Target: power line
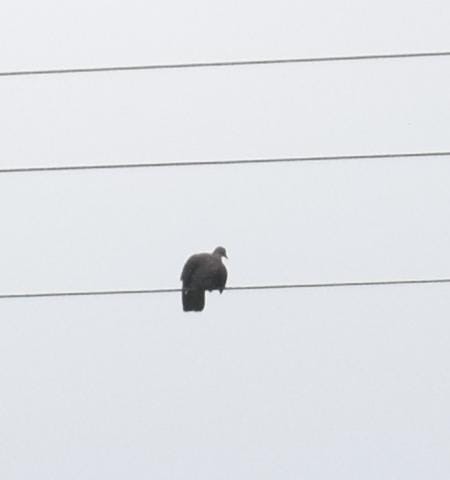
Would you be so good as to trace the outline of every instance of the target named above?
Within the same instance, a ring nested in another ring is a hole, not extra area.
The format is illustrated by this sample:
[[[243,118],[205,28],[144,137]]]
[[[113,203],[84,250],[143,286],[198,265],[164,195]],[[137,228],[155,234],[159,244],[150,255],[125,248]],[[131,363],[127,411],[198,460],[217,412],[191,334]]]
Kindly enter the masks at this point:
[[[226,287],[225,291],[275,290],[294,289],[330,288],[357,287],[388,286],[411,285],[442,284],[450,283],[450,278],[443,278],[439,279],[415,279],[393,280],[369,281],[341,282],[318,283],[261,285]],[[74,291],[68,292],[19,293],[13,294],[0,294],[0,299],[48,298],[51,297],[69,297],[92,296],[132,295],[141,294],[155,294],[178,293],[182,291],[180,288],[167,288],[165,289],[145,289],[123,290]]]
[[[418,52],[386,54],[378,54],[314,57],[275,59],[249,60],[225,61],[201,62],[178,63],[172,64],[160,64],[121,66],[91,67],[30,70],[6,71],[0,73],[1,77],[14,76],[48,75],[63,74],[94,73],[106,72],[133,71],[204,68],[249,66],[306,63],[333,62],[377,60],[402,59],[438,57],[443,57],[450,56],[450,51],[439,51],[437,52]]]
[[[206,161],[168,162],[167,163],[159,162],[120,164],[102,164],[80,165],[54,166],[23,167],[13,168],[0,168],[0,174],[15,173],[49,172],[72,171],[125,169],[144,168],[179,167],[226,165],[256,164],[277,163],[315,162],[338,161],[363,160],[410,158],[435,157],[443,157],[450,156],[450,151],[442,151],[440,152],[423,152],[401,153],[374,154],[360,155],[322,156],[300,157],[269,158],[249,159],[219,160]]]

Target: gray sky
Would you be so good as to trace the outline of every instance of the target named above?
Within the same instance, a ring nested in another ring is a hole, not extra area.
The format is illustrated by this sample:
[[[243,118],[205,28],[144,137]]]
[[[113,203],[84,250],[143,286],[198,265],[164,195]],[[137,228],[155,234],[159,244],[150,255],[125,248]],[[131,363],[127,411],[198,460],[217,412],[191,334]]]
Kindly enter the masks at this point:
[[[217,293],[208,296],[206,310],[200,315],[183,314],[178,295],[0,301],[0,474],[2,479],[277,479],[448,479],[450,475],[449,287],[437,286]],[[0,254],[0,292],[179,287],[179,272],[188,255],[223,244],[229,252],[229,285],[450,277],[449,158],[425,158],[327,163],[177,168],[0,176],[3,224]],[[72,75],[0,78],[2,140],[0,167],[102,163],[152,162],[449,150],[450,102],[450,58]],[[450,5],[446,1],[332,2],[167,2],[43,1],[38,3],[4,0],[0,8],[0,70],[164,63],[176,62],[449,50]]]

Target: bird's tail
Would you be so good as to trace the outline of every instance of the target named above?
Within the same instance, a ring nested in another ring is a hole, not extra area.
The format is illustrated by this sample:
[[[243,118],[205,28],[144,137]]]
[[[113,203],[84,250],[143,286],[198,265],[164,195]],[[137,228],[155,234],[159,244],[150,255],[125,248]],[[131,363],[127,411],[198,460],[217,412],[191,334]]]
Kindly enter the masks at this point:
[[[182,290],[182,295],[183,311],[203,311],[205,304],[205,291],[197,289],[193,290]]]

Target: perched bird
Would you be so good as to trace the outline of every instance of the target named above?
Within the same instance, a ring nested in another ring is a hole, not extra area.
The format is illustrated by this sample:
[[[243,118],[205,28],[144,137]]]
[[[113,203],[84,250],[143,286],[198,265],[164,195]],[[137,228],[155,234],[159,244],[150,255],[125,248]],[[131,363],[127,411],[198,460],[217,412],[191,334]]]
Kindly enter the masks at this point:
[[[186,262],[181,275],[182,287],[182,302],[184,311],[203,311],[205,304],[205,291],[219,290],[221,294],[225,287],[227,276],[227,270],[225,266],[222,262],[222,257],[228,258],[224,247],[217,247],[212,254],[206,253],[193,254]]]

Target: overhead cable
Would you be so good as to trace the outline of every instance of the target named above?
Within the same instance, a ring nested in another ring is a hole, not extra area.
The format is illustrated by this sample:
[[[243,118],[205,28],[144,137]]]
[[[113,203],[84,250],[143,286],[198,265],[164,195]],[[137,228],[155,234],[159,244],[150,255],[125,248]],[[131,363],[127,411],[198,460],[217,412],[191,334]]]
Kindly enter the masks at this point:
[[[280,284],[226,287],[226,291],[277,290],[292,289],[342,288],[357,287],[364,287],[414,285],[441,284],[450,284],[450,278],[442,278],[438,279],[409,279],[389,280],[367,281],[338,282],[316,283]],[[61,297],[100,296],[126,295],[180,293],[183,289],[179,288],[163,288],[161,289],[132,289],[110,290],[53,292],[20,293],[0,294],[0,299],[15,299],[38,298]]]
[[[0,72],[0,77],[25,76],[66,74],[76,74],[110,72],[179,69],[207,68],[228,67],[253,66],[285,64],[316,63],[354,61],[403,59],[439,57],[445,57],[450,56],[450,51],[436,51],[432,52],[421,52],[399,53],[332,56],[292,58],[265,59],[257,60],[243,60],[200,62],[195,62],[164,64],[135,65],[123,66],[87,67],[73,68],[46,69],[26,70],[14,70]]]
[[[309,162],[345,161],[356,160],[374,160],[408,158],[439,157],[443,157],[450,156],[450,151],[436,151],[432,152],[421,152],[399,153],[352,155],[324,156],[294,157],[270,158],[242,159],[199,161],[152,162],[118,164],[101,164],[49,166],[0,168],[0,174],[17,173],[50,172],[72,171],[95,170],[103,170],[149,168],[184,167],[203,166],[234,165],[257,164],[282,163]]]

